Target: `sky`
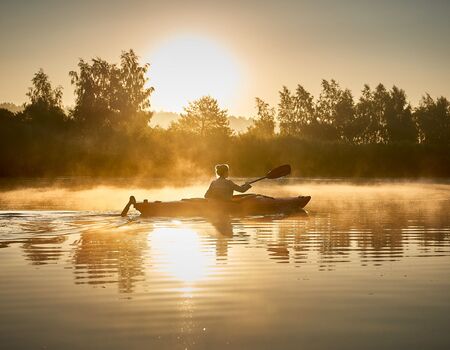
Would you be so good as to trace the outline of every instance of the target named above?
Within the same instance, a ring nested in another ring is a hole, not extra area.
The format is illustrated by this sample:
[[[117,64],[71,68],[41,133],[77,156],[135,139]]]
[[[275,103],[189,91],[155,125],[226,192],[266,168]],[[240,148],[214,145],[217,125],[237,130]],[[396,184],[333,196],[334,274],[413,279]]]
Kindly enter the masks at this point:
[[[357,99],[364,83],[373,87],[380,82],[391,88],[394,84],[405,90],[411,103],[416,106],[425,91],[434,97],[443,95],[450,99],[450,0],[380,0],[374,1],[326,0],[304,1],[300,0],[218,1],[186,0],[182,1],[98,0],[85,1],[41,0],[0,0],[0,102],[24,103],[32,76],[39,68],[43,68],[54,85],[61,85],[64,89],[63,103],[68,106],[74,105],[74,96],[68,72],[75,69],[79,58],[89,59],[98,57],[117,63],[122,50],[134,49],[144,62],[150,63],[149,82],[155,89],[151,99],[152,109],[179,112],[188,101],[207,94],[217,98],[221,106],[235,116],[255,116],[255,97],[259,97],[275,106],[278,102],[278,92],[284,84],[293,90],[300,83],[317,98],[322,79],[336,79],[342,87],[349,88]]]

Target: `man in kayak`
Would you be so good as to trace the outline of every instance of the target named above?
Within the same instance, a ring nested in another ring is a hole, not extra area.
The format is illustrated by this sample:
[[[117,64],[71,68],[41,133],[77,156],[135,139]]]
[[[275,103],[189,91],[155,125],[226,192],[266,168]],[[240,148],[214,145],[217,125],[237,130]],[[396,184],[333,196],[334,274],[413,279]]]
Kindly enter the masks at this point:
[[[212,199],[231,200],[233,195],[234,190],[242,193],[245,192],[252,187],[249,183],[245,183],[244,185],[240,186],[236,184],[231,180],[227,179],[229,172],[229,168],[227,164],[220,164],[215,166],[215,170],[218,178],[211,183],[204,197],[207,198]]]

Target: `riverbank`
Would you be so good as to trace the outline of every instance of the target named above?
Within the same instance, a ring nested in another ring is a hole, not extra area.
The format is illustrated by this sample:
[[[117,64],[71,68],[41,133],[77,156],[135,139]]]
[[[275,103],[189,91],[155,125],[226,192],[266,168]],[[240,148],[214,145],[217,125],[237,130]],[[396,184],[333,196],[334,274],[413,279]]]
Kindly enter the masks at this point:
[[[286,163],[292,164],[293,176],[306,177],[397,178],[443,178],[450,177],[450,146],[406,143],[384,144],[351,144],[343,142],[325,142],[278,136],[266,139],[250,137],[241,135],[228,138],[203,138],[183,136],[162,131],[153,131],[138,137],[112,133],[80,137],[72,133],[47,136],[36,133],[35,137],[15,138],[0,148],[0,177],[62,177],[66,176],[113,177],[140,177],[170,180],[190,178],[209,178],[213,173],[213,166],[218,163],[228,163],[231,167],[232,176],[251,177],[260,176],[275,166]]]

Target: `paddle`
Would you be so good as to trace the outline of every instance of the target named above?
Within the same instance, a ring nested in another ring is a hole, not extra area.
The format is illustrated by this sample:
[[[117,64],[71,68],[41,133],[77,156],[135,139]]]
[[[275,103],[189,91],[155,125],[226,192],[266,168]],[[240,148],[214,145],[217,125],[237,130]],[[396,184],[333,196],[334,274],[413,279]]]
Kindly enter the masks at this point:
[[[121,216],[124,217],[126,216],[129,210],[130,206],[135,204],[136,202],[136,200],[134,196],[130,196],[129,202],[126,205],[122,212],[121,211]]]
[[[275,179],[289,175],[291,172],[291,167],[289,164],[285,164],[273,169],[270,171],[264,176],[260,178],[248,182],[248,184],[251,184],[264,179]]]

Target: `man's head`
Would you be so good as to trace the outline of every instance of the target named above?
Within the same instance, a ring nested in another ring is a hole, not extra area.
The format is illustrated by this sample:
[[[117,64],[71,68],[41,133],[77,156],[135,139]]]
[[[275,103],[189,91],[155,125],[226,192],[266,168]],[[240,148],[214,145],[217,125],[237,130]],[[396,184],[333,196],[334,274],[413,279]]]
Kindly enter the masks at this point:
[[[219,164],[215,166],[215,169],[217,176],[227,178],[228,176],[229,170],[229,166],[226,164]]]

